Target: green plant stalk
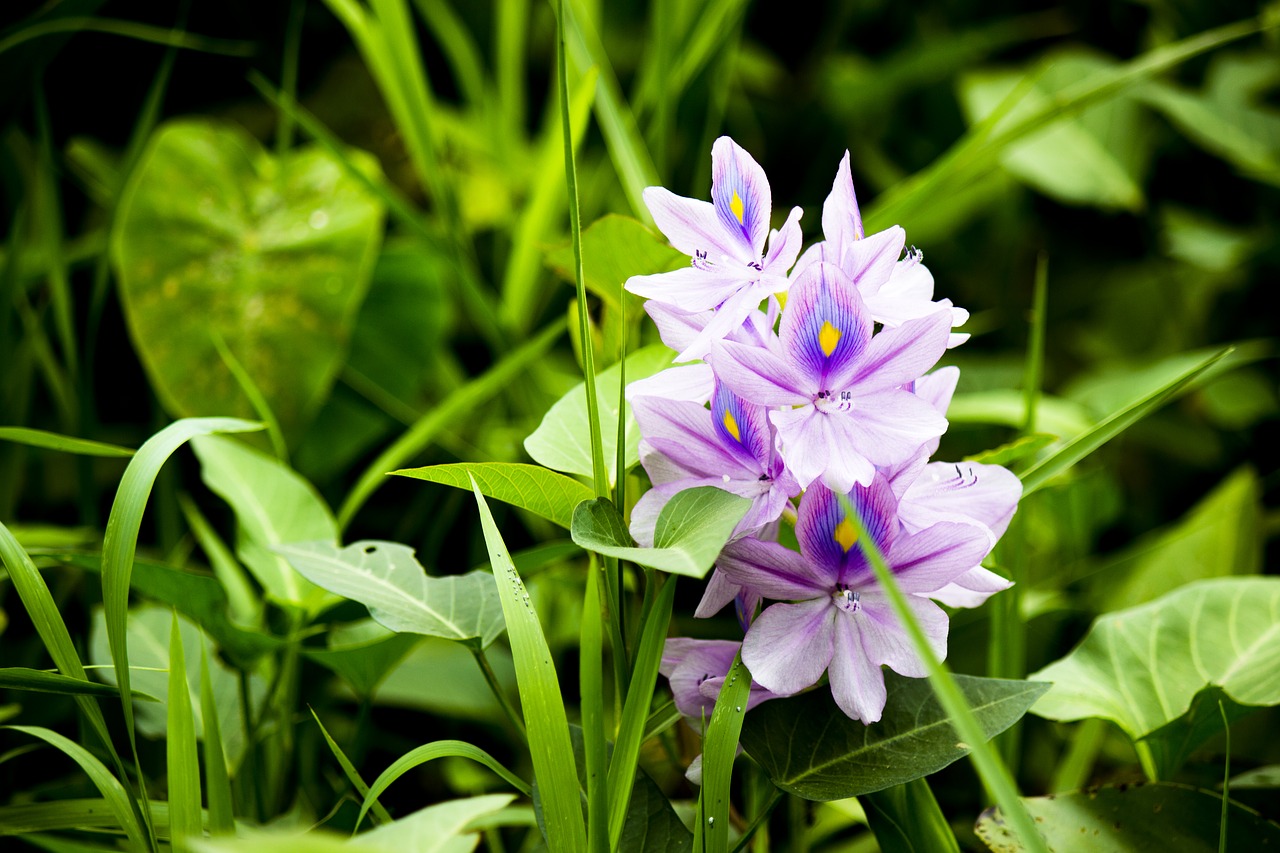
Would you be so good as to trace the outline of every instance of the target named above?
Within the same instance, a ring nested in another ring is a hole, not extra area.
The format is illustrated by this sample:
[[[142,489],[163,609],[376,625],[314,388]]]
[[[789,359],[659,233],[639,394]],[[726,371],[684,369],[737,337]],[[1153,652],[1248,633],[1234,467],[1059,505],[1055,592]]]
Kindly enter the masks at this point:
[[[1090,718],[1080,722],[1074,731],[1066,755],[1059,761],[1049,788],[1050,794],[1077,790],[1085,786],[1091,776],[1093,766],[1106,734],[1106,721],[1099,718]]]
[[[502,687],[484,651],[475,644],[467,643],[467,647],[472,653],[489,688],[520,739],[527,743],[527,735],[523,721],[519,712],[512,703],[506,692]]]
[[[207,650],[202,639],[201,648],[201,682],[200,693],[203,727],[202,741],[204,761],[209,835],[214,836],[234,834],[234,814],[231,788],[218,716],[219,710],[215,699],[209,671]]]
[[[741,853],[758,833],[766,827],[768,820],[772,813],[785,796],[785,792],[780,789],[774,788],[767,801],[758,812],[750,824],[744,829],[742,834],[730,853]],[[761,838],[766,839],[766,835],[762,833]],[[768,849],[766,844],[764,849]]]
[[[861,516],[846,495],[839,495],[846,517],[855,524],[859,535],[857,541],[871,566],[881,588],[888,597],[897,618],[906,630],[915,650],[925,664],[930,682],[943,708],[947,713],[960,738],[970,748],[970,758],[983,782],[993,794],[1008,823],[1027,851],[1034,853],[1048,853],[1048,848],[1018,794],[1014,781],[989,743],[947,667],[937,658],[885,559],[872,539]]]
[[[281,92],[289,102],[296,102],[301,32],[303,14],[305,10],[305,0],[291,0],[285,38],[282,63],[281,84]],[[278,119],[275,143],[275,153],[278,158],[283,157],[293,146],[294,122],[292,114],[282,110]]]
[[[201,786],[193,709],[185,669],[185,660],[179,622],[176,611],[172,614],[169,649],[169,667],[166,745],[170,840],[173,853],[185,853],[189,850],[188,839],[202,836],[201,813]]]
[[[363,799],[368,797],[370,789],[352,763],[331,736],[320,720],[314,709],[310,709],[313,717],[332,753],[339,763],[348,779],[356,789]],[[373,815],[373,820],[380,825],[393,822],[391,816],[377,799],[373,798],[370,803],[370,809]]]
[[[1020,568],[1025,554],[1025,533],[1020,517],[1015,515],[995,550],[996,563],[1014,584],[990,601],[991,639],[988,648],[987,675],[996,678],[1021,679],[1026,677],[1026,624],[1022,616],[1022,589]],[[993,741],[1006,767],[1015,768],[1020,766],[1021,720],[995,737]]]
[[[66,17],[31,25],[0,41],[0,54],[34,38],[62,33],[91,32],[122,36],[131,39],[201,52],[236,57],[252,56],[257,47],[251,42],[227,40],[189,34],[183,31],[150,26],[131,21],[93,17]]]
[[[601,569],[594,554],[590,553],[583,599],[579,664],[580,706],[585,764],[587,803],[587,842],[591,851],[609,850],[609,824],[603,672],[603,602],[598,580]]]
[[[1221,809],[1219,841],[1219,853],[1226,853],[1227,849],[1229,802],[1230,772],[1231,744],[1230,739],[1230,723],[1223,704],[1220,699],[1217,704],[1224,726],[1225,747],[1223,787]]]
[[[264,423],[276,458],[285,465],[289,464],[288,449],[279,422],[271,408],[269,403],[252,378],[227,345],[221,333],[215,328],[210,328],[210,336],[215,348],[224,364],[230,372],[250,403],[255,413]]]

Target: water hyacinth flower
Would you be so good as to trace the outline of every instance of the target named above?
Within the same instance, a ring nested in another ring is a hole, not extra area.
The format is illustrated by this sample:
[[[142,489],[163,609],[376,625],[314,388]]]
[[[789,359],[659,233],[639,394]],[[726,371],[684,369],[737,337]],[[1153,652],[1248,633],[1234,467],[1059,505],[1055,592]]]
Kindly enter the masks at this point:
[[[909,677],[925,677],[926,671],[857,542],[858,533],[835,493],[816,482],[802,497],[796,528],[799,553],[777,544],[746,539],[728,545],[717,566],[731,579],[775,601],[754,620],[742,644],[742,658],[756,682],[773,693],[791,694],[812,686],[827,672],[835,703],[851,718],[870,723],[880,720],[887,697],[881,665]],[[948,622],[945,612],[927,598],[976,565],[989,548],[987,534],[976,525],[943,521],[913,534],[903,529],[898,519],[896,499],[887,480],[878,475],[868,487],[855,487],[848,496],[873,541],[884,556],[936,655],[945,659]]]
[[[951,317],[945,310],[873,334],[873,322],[853,281],[837,266],[820,262],[803,270],[793,283],[777,336],[771,336],[763,348],[729,340],[718,343],[710,359],[718,378],[746,401],[774,408],[769,417],[776,427],[787,467],[803,488],[820,478],[834,491],[847,492],[855,484],[870,485],[877,466],[895,465],[914,457],[922,444],[946,431],[947,419],[908,387],[930,369],[945,350]]]
[[[677,357],[677,362],[704,357],[713,343],[740,325],[768,296],[788,288],[787,274],[799,253],[802,236],[799,225],[800,207],[793,208],[782,229],[770,232],[771,191],[763,170],[747,152],[726,136],[718,138],[712,148],[712,203],[681,197],[662,187],[647,187],[642,195],[657,225],[675,247],[691,257],[690,267],[666,273],[631,277],[626,283],[626,290],[690,314],[714,309],[716,314]]]
[[[949,299],[933,301],[934,279],[922,262],[922,254],[913,247],[903,256],[906,232],[898,225],[869,236],[865,234],[851,175],[848,150],[842,159],[830,193],[824,203],[822,221],[825,240],[814,245],[801,256],[793,271],[793,277],[814,263],[827,262],[836,265],[855,282],[873,320],[888,327],[895,327],[911,319],[927,316],[941,310],[950,311],[952,327],[961,325],[968,320],[968,312],[952,305]],[[952,348],[967,339],[969,334],[951,333],[947,345]]]

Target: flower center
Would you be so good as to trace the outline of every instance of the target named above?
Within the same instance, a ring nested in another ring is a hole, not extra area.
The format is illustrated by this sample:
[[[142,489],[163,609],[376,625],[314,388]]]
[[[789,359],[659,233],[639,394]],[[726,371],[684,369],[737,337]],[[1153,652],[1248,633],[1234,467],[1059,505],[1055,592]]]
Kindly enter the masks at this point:
[[[841,585],[830,595],[838,608],[845,612],[856,613],[861,609],[859,592],[848,588]]]
[[[814,405],[820,411],[825,413],[836,412],[846,412],[851,410],[853,406],[852,397],[852,392],[847,390],[839,391],[824,389],[818,391],[814,399]]]

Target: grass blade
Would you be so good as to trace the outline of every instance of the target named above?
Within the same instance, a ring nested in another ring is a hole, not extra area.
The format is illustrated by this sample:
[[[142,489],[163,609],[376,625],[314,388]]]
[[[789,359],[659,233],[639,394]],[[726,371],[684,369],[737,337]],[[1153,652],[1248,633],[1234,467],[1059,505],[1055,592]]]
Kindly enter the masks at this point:
[[[728,850],[729,833],[730,789],[732,771],[751,683],[750,675],[738,654],[729,670],[716,701],[703,743],[703,779],[694,825],[694,850],[724,853]]]
[[[8,689],[76,696],[103,696],[118,697],[119,693],[116,687],[98,682],[85,681],[59,673],[55,673],[23,667],[0,667],[0,687]],[[135,697],[142,698],[145,694],[135,693]],[[147,697],[155,701],[154,697]]]
[[[232,794],[220,726],[218,709],[209,672],[207,652],[202,642],[201,657],[201,679],[200,694],[203,725],[203,751],[205,767],[205,786],[208,809],[208,831],[211,836],[234,834],[234,814],[232,802]]]
[[[533,796],[531,787],[485,751],[466,742],[454,740],[444,740],[425,744],[410,751],[398,759],[377,778],[366,794],[353,832],[358,829],[363,819],[377,799],[390,785],[410,770],[435,759],[447,757],[459,757],[469,759],[486,766],[526,796]],[[577,790],[576,782],[572,790]],[[565,733],[567,739],[567,727]]]
[[[185,669],[185,661],[177,613],[173,612],[170,636],[166,750],[168,781],[168,800],[170,808],[170,839],[173,851],[183,853],[188,850],[188,839],[202,837],[200,775],[193,709]]]
[[[11,730],[21,732],[43,740],[63,752],[79,764],[107,802],[119,825],[135,850],[155,849],[148,846],[148,840],[137,818],[132,800],[119,780],[96,758],[87,750],[65,737],[47,728],[31,726],[8,726]]]
[[[130,457],[136,452],[132,449],[112,444],[66,436],[42,430],[20,427],[0,427],[0,440],[6,440],[30,446],[79,454],[109,457]]]
[[[253,55],[256,49],[253,42],[219,39],[192,34],[179,30],[151,26],[130,21],[95,17],[68,17],[39,23],[20,30],[0,42],[0,54],[34,38],[68,32],[95,32],[125,37],[130,39],[225,56],[242,57]]]
[[[481,517],[482,527],[501,600],[512,650],[535,776],[539,785],[546,828],[548,848],[554,853],[584,850],[586,837],[579,797],[579,787],[564,702],[549,647],[525,588],[480,490],[473,486]]]
[[[365,800],[370,803],[370,807],[378,824],[384,824],[392,822],[392,818],[376,797],[370,798],[370,789],[354,766],[328,732],[313,709],[311,709],[312,715],[320,729],[332,753],[350,782]]]
[[[580,706],[587,794],[587,832],[591,851],[609,849],[609,822],[603,675],[603,632],[604,604],[601,594],[599,578],[602,570],[593,556],[589,562],[584,590],[579,659]]]
[[[344,529],[365,502],[385,479],[386,473],[398,469],[433,441],[440,432],[465,414],[471,413],[486,400],[505,388],[517,374],[539,358],[565,330],[558,324],[553,324],[518,348],[510,352],[485,373],[453,392],[419,420],[399,439],[375,459],[362,474],[340,509],[337,517],[340,530]]]
[[[1054,477],[1073,466],[1101,446],[1161,406],[1233,351],[1233,348],[1227,348],[1206,359],[1157,389],[1110,415],[1091,429],[1068,442],[1051,455],[1037,462],[1019,474],[1023,484],[1023,498],[1041,488]]]

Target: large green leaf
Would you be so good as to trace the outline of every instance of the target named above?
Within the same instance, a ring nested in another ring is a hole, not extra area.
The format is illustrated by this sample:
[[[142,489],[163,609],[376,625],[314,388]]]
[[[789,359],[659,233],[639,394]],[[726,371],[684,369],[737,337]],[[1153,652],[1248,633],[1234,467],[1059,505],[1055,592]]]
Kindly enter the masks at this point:
[[[1231,700],[1242,705],[1261,706],[1280,704],[1280,578],[1253,577],[1212,579],[1191,583],[1147,604],[1102,616],[1096,621],[1083,642],[1066,657],[1030,676],[1053,685],[1033,709],[1040,716],[1063,721],[1097,717],[1113,720],[1135,740],[1148,736],[1187,713],[1198,693],[1211,686],[1220,687]]]
[[[127,632],[132,683],[140,691],[158,697],[169,696],[168,675],[173,612],[170,608],[145,603],[128,612]],[[234,768],[244,751],[244,732],[239,676],[214,656],[209,657],[209,675],[220,719],[218,723],[227,757]],[[200,690],[202,634],[197,627],[179,614],[178,621],[184,653],[184,667],[197,737],[203,738],[205,729]],[[111,661],[103,612],[97,610],[90,627],[89,658],[94,664],[107,665],[96,672],[108,684],[116,684],[115,672],[109,665]],[[135,710],[137,731],[148,737],[161,738],[166,735],[168,724],[168,701],[139,703]],[[250,680],[253,707],[258,707],[266,689],[265,683],[255,675]]]
[[[231,506],[239,524],[237,555],[271,596],[278,601],[316,612],[333,602],[332,597],[293,570],[282,557],[271,550],[277,546],[294,542],[325,540],[338,541],[337,525],[328,507],[312,485],[273,457],[239,442],[215,437],[193,440],[193,448],[201,461],[203,481]]]
[[[286,432],[297,432],[324,400],[345,352],[354,317],[364,295],[381,238],[383,206],[329,154],[316,147],[300,149],[278,159],[266,153],[252,137],[238,128],[208,121],[182,120],[165,124],[155,133],[122,194],[112,244],[122,302],[136,349],[163,404],[177,416],[215,411],[252,415],[253,409],[215,350],[212,333],[219,334],[270,403]],[[375,175],[379,168],[371,157],[351,152],[363,171]]]
[[[594,498],[594,492],[579,481],[539,466],[517,463],[457,463],[395,471],[391,473],[470,490],[472,476],[486,498],[494,498],[530,511],[567,529],[571,526],[574,509],[580,502]]]
[[[589,433],[585,381],[573,388],[550,408],[538,427],[523,443],[533,460],[555,470],[589,477],[593,475],[591,448],[585,438]],[[621,364],[614,364],[596,376],[597,395],[601,403],[599,417],[604,456],[611,483],[616,481],[617,431],[618,414],[616,406],[620,390]],[[663,345],[652,345],[629,354],[626,359],[626,379],[628,383],[650,376],[670,365],[674,353]],[[627,405],[625,413],[625,463],[628,468],[638,463],[639,429]]]
[[[1229,476],[1176,523],[1139,540],[1119,554],[1109,559],[1093,577],[1092,596],[1098,612],[1123,609],[1155,599],[1169,590],[1197,580],[1214,577],[1255,574],[1261,569],[1263,540],[1260,528],[1260,487],[1257,476],[1250,468],[1242,468]]]
[[[372,620],[361,622],[332,628],[329,633],[327,648],[302,648],[304,655],[343,677],[356,693],[363,698],[372,697],[380,683],[396,668],[422,639],[413,633],[399,634],[388,630]]]
[[[340,548],[327,542],[308,542],[279,546],[275,549],[302,575],[325,590],[368,606],[374,620],[392,631],[414,633],[460,641],[478,640],[482,647],[492,642],[503,630],[502,612],[491,574],[483,571],[444,577],[428,577],[411,547],[392,542],[365,540]]]
[[[959,740],[927,680],[906,678],[886,670],[887,701],[881,721],[868,725],[850,719],[835,705],[828,689],[822,688],[797,697],[766,702],[748,714],[742,732],[742,747],[768,772],[773,783],[784,790],[810,800],[829,801],[876,791],[934,773],[967,754],[970,749]],[[955,675],[956,682],[988,739],[1014,724],[1049,687],[1042,683]]]
[[[1173,849],[1181,853],[1216,853],[1219,849],[1219,820],[1227,820],[1230,850],[1251,851],[1274,849],[1280,845],[1280,825],[1262,818],[1256,811],[1231,801],[1224,816],[1221,794],[1178,784],[1162,783],[1102,787],[1081,792],[1023,799],[1040,832],[1054,850],[1124,851],[1128,853],[1164,853]],[[974,830],[990,849],[1002,853],[1020,853],[1026,849],[1008,830],[998,809],[992,808],[981,815]]]
[[[580,504],[574,513],[572,537],[578,545],[598,553],[668,572],[698,578],[706,575],[750,506],[749,500],[712,486],[703,486],[677,492],[662,509],[657,519],[653,548],[636,547],[620,514],[608,499],[596,499]]]
[[[441,802],[412,813],[356,837],[358,844],[373,843],[384,849],[414,853],[472,853],[479,840],[478,834],[468,830],[472,822],[492,814],[509,805],[516,797],[511,794],[489,794],[470,798]]]
[[[1129,96],[1121,95],[1089,108],[1072,117],[1063,118],[1009,146],[1001,154],[1001,165],[1020,179],[1040,191],[1065,202],[1138,211],[1144,204],[1141,183],[1149,153],[1147,124],[1139,106]],[[1012,95],[1019,100],[993,128],[996,134],[1048,108],[1060,91],[1092,75],[1113,72],[1115,64],[1092,54],[1073,51],[1045,57],[1039,67],[1031,71],[987,71],[968,75],[962,83],[961,97],[971,122],[976,123],[987,117]]]

